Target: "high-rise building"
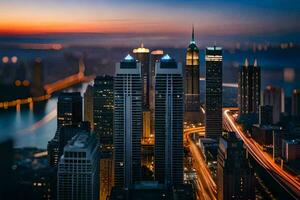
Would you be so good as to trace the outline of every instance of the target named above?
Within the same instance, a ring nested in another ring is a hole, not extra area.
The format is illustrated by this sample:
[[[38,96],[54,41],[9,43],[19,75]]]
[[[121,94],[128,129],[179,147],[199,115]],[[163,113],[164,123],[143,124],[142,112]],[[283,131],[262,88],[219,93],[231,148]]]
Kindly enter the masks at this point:
[[[246,58],[244,65],[240,68],[239,76],[238,89],[239,87],[238,99],[239,111],[240,115],[249,114],[258,114],[259,112],[260,99],[261,81],[261,69],[257,64],[257,60],[255,60],[253,65],[249,65],[248,59]]]
[[[210,47],[206,48],[206,53],[205,57],[206,65],[206,84],[205,107],[206,111],[205,113],[206,133],[206,137],[210,137],[215,138],[220,137],[222,133],[222,48],[214,46],[215,47]]]
[[[93,118],[93,86],[89,85],[88,86],[84,94],[84,121],[86,121],[90,122],[92,130],[94,125]]]
[[[82,131],[72,138],[64,148],[63,156],[59,160],[57,176],[58,178],[58,192],[57,194],[58,200],[78,199],[82,199],[99,200],[99,158],[97,141],[95,137],[90,135],[88,132]]]
[[[199,113],[200,115],[200,96],[199,91],[200,93],[199,82],[199,68],[200,64],[199,57],[199,50],[196,44],[194,37],[194,28],[193,26],[192,35],[192,39],[187,49],[186,55],[185,76],[185,121],[195,122],[199,122],[200,118]]]
[[[261,105],[259,108],[259,124],[262,125],[272,125],[273,123],[273,107],[269,105]]]
[[[300,117],[300,89],[296,89],[293,91],[292,98],[292,116],[296,117]]]
[[[94,127],[94,131],[98,138],[100,142],[100,148],[103,150],[108,150],[112,148],[113,142],[113,111],[114,107],[113,106],[114,102],[113,85],[113,77],[105,75],[106,76],[97,76],[94,81],[93,92],[93,115]]]
[[[57,129],[54,138],[48,142],[47,150],[48,150],[49,163],[51,166],[56,167],[58,163],[59,157],[59,147],[60,131],[61,127],[69,125],[78,125],[82,120],[82,98],[80,93],[78,92],[74,92],[72,93],[61,93],[58,98],[57,107]]]
[[[217,160],[217,200],[245,199],[250,200],[255,199],[255,180],[253,168],[250,167],[242,141],[237,138],[234,132],[231,132],[223,134],[219,141],[219,146]]]
[[[132,56],[128,55],[121,62],[116,64],[114,83],[114,144],[115,150],[114,152],[115,186],[120,187],[127,188],[132,184],[140,180],[141,172],[141,146],[142,124],[142,82],[141,63],[137,62]]]
[[[183,83],[182,66],[167,54],[161,58],[160,62],[156,63],[155,82],[155,151],[155,180],[166,185],[175,185],[183,183],[183,105]]]
[[[143,110],[148,110],[149,108],[149,102],[150,80],[150,50],[144,47],[143,43],[142,42],[141,47],[134,49],[133,50],[134,57],[141,63],[141,69],[143,85]]]
[[[44,95],[43,75],[43,68],[42,59],[40,58],[36,58],[33,65],[32,76],[31,94],[35,97]]]
[[[274,123],[278,123],[280,120],[280,116],[284,111],[284,105],[285,107],[284,98],[284,93],[283,89],[279,88],[276,88],[272,86],[269,86],[264,90],[263,95],[263,105],[269,105],[273,107],[273,121]]]

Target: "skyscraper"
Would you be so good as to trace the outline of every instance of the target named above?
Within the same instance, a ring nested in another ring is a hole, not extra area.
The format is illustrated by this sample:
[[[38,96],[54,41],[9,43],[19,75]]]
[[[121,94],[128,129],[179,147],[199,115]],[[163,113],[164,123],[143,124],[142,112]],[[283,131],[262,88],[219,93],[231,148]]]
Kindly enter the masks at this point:
[[[114,140],[115,152],[114,156],[115,160],[115,186],[127,188],[135,182],[140,180],[141,170],[141,145],[142,123],[142,82],[141,63],[137,62],[132,56],[128,55],[121,62],[116,64],[114,83]]]
[[[245,199],[250,200],[255,199],[255,184],[254,171],[249,165],[248,159],[246,157],[246,153],[243,147],[243,142],[237,138],[234,132],[230,132],[224,134],[220,139],[217,160],[217,200]]]
[[[100,142],[100,148],[103,150],[108,150],[112,148],[113,142],[113,103],[114,105],[113,98],[113,77],[105,75],[106,76],[97,76],[94,81],[93,92],[93,115],[94,127],[94,131],[98,138]]]
[[[94,81],[93,92],[93,110],[94,132],[99,140],[100,150],[101,148],[100,169],[100,199],[105,199],[109,193],[113,184],[113,150],[113,119],[114,121],[113,113],[114,105],[113,80],[112,76],[105,75],[103,76],[97,76]]]
[[[292,100],[292,116],[297,117],[299,117],[300,119],[300,89],[295,89],[294,91],[293,89]]]
[[[206,53],[205,57],[206,65],[206,89],[205,104],[206,110],[205,114],[206,132],[206,137],[211,137],[216,138],[222,135],[222,130],[222,48],[214,46],[215,47],[210,47],[206,48]]]
[[[238,81],[239,87],[238,99],[239,111],[240,115],[249,114],[258,114],[259,110],[260,101],[261,79],[261,68],[257,65],[257,61],[255,60],[253,65],[249,65],[249,63],[247,59],[246,58],[244,65],[240,67],[239,79],[239,83]]]
[[[199,113],[200,115],[200,110],[199,77],[199,64],[200,66],[199,57],[199,50],[196,44],[194,37],[194,28],[193,26],[192,35],[192,39],[188,47],[186,54],[185,76],[185,121],[195,122],[199,122],[200,118]]]
[[[92,130],[94,125],[93,120],[93,86],[89,85],[88,86],[84,94],[84,121],[89,121],[91,125]]]
[[[57,175],[58,179],[58,200],[64,200],[75,199],[79,200],[83,199],[98,200],[99,198],[99,158],[97,140],[87,132],[82,131],[72,138],[64,148],[64,152],[59,162]]]
[[[159,63],[156,63],[155,96],[155,180],[166,185],[174,185],[183,183],[183,97],[183,77],[181,64],[177,64],[177,62],[167,54],[162,57]]]
[[[280,116],[284,111],[284,105],[285,107],[284,98],[284,93],[283,89],[279,88],[276,88],[272,86],[269,86],[264,90],[263,95],[263,105],[269,105],[273,107],[273,123],[278,123],[280,120]]]
[[[54,138],[48,142],[47,151],[48,149],[49,164],[52,166],[56,167],[58,162],[59,156],[59,146],[60,130],[62,126],[73,125],[78,125],[82,120],[82,98],[80,93],[79,92],[75,92],[73,93],[61,93],[58,98],[57,107],[57,129]]]

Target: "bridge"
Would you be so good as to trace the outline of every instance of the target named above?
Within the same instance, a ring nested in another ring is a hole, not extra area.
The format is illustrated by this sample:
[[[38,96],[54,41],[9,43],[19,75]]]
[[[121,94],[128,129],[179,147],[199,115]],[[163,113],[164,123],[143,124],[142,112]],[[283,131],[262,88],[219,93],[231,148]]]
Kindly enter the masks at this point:
[[[83,82],[90,82],[90,81],[95,79],[95,76],[85,76],[85,66],[83,57],[81,57],[79,61],[79,72],[73,75],[68,76],[53,83],[47,84],[44,87],[45,92],[46,94],[41,96],[35,97],[30,97],[22,99],[16,99],[16,100],[0,102],[0,109],[7,109],[10,107],[16,107],[16,111],[20,111],[20,106],[25,104],[29,104],[29,107],[32,111],[33,107],[33,103],[36,102],[44,101],[49,99],[53,93],[64,89]]]

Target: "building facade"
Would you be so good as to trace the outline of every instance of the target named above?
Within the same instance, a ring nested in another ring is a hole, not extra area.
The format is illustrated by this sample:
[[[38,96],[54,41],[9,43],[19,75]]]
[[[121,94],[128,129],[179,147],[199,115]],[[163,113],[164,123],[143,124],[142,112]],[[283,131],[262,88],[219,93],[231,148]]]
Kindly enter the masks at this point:
[[[115,149],[114,154],[115,186],[120,187],[127,188],[132,184],[140,180],[141,172],[141,146],[142,124],[142,82],[141,63],[137,62],[132,56],[128,55],[121,62],[116,64],[114,84],[114,143]]]
[[[217,163],[217,199],[220,200],[245,199],[250,200],[255,200],[255,180],[253,168],[250,167],[248,160],[246,157],[246,153],[241,140],[238,140],[234,132],[224,133],[220,139],[219,144]]]
[[[155,180],[166,185],[174,185],[183,183],[183,105],[183,80],[181,63],[179,64],[167,54],[161,58],[160,62],[156,64],[155,87],[155,155]]]
[[[215,47],[210,47],[206,48],[205,63],[206,61],[206,85],[205,106],[205,115],[206,133],[206,137],[217,138],[221,136],[222,132],[222,48],[214,46]]]

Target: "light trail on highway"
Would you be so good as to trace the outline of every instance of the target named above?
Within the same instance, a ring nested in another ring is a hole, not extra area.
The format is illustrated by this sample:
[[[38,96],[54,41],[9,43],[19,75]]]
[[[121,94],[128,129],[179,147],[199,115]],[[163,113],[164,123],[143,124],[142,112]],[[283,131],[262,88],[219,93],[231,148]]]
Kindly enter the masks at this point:
[[[258,163],[267,170],[274,179],[275,180],[292,196],[296,199],[300,199],[300,183],[297,179],[297,177],[292,175],[285,171],[279,166],[274,162],[270,155],[263,151],[260,147],[253,139],[246,136],[241,129],[234,120],[232,116],[229,115],[230,110],[225,110],[224,113],[224,119],[225,123],[229,126],[229,131],[233,131],[237,133],[239,137],[243,140],[246,147],[249,152]]]
[[[209,199],[216,200],[217,198],[217,187],[212,177],[210,172],[197,144],[191,138],[191,134],[194,133],[198,133],[199,136],[204,136],[205,134],[205,128],[206,127],[202,126],[201,127],[189,128],[184,129],[184,135],[194,161],[193,163],[193,167],[194,167],[197,173],[197,179],[196,179],[198,199],[202,199],[206,200]]]

